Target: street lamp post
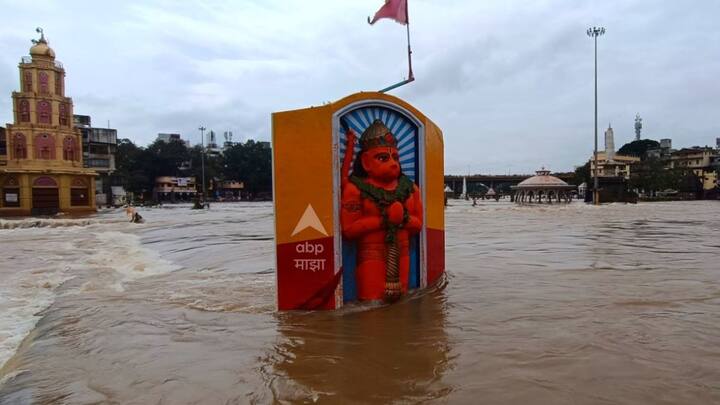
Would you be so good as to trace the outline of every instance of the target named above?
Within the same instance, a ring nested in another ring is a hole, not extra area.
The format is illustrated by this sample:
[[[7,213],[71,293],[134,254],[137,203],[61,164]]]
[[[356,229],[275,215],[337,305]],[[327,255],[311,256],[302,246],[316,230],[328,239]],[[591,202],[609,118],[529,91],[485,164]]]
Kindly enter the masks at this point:
[[[593,27],[587,29],[587,36],[594,38],[595,58],[595,88],[594,133],[594,178],[593,201],[595,205],[599,205],[599,191],[598,168],[598,138],[597,134],[598,130],[597,117],[597,38],[605,33],[605,27]]]
[[[202,183],[202,191],[203,203],[203,207],[205,207],[206,201],[206,195],[205,172],[205,168],[204,157],[205,153],[204,138],[204,130],[206,129],[203,125],[198,128],[201,132],[201,149]]]

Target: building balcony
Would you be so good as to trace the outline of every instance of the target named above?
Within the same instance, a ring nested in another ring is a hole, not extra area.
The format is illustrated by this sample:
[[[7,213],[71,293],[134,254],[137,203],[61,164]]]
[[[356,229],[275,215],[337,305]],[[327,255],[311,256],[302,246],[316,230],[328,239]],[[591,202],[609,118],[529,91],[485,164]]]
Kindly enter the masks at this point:
[[[84,166],[90,168],[97,169],[101,169],[114,170],[115,168],[113,159],[108,158],[97,158],[90,156],[84,156]]]
[[[104,159],[111,160],[114,154],[110,153],[100,153],[94,152],[92,153],[86,152],[83,153],[85,159]]]
[[[156,186],[154,189],[155,192],[162,193],[195,193],[197,192],[194,186],[190,187],[176,187],[160,186]]]
[[[113,146],[117,145],[117,142],[116,138],[98,137],[94,136],[90,136],[89,139],[83,139],[83,143],[93,145],[91,144],[104,145]]]

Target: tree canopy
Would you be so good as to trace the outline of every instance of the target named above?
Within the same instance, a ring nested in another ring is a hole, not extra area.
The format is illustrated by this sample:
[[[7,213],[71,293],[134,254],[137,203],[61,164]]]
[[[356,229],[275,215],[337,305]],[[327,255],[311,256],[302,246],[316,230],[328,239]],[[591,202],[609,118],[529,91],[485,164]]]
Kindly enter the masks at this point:
[[[133,142],[127,139],[121,139],[118,143],[116,158],[116,175],[126,190],[136,193],[148,192],[153,190],[155,178],[161,176],[192,176],[196,178],[198,187],[201,188],[202,168],[202,149],[199,145],[188,149],[183,142],[173,140],[169,142],[157,141],[145,148],[136,146]],[[211,184],[234,180],[243,182],[247,191],[253,194],[271,192],[272,184],[271,149],[264,143],[250,140],[244,143],[238,143],[225,150],[223,154],[205,153],[204,159],[205,175],[209,189]]]
[[[573,178],[573,184],[580,186],[583,182],[587,185],[591,185],[590,160],[583,165],[576,167]]]
[[[679,168],[666,168],[664,163],[660,159],[654,158],[649,158],[634,165],[630,181],[631,186],[647,193],[667,190],[669,189],[683,192],[692,193],[702,192],[702,183],[700,179],[692,170]]]
[[[639,140],[633,141],[624,145],[619,149],[617,153],[623,155],[635,156],[637,157],[644,158],[646,153],[648,149],[656,148],[661,145],[656,141],[648,139]]]
[[[252,193],[267,192],[271,190],[272,184],[271,149],[266,144],[249,140],[244,144],[237,143],[224,152],[226,161],[225,169],[225,173],[234,175],[238,179],[244,182],[245,190]]]

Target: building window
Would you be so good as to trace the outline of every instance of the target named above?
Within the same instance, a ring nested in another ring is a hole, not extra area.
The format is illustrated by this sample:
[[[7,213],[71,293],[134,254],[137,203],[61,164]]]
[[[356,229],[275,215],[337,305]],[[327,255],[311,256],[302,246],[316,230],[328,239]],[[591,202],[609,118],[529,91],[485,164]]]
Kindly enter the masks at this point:
[[[32,92],[32,71],[28,70],[27,69],[24,73],[23,87],[23,91],[28,92]]]
[[[7,185],[2,189],[2,207],[20,207],[20,188],[8,188]]]
[[[12,159],[27,159],[27,146],[26,139],[24,135],[20,133],[16,133],[13,138],[13,142],[12,147],[13,154]]]
[[[89,189],[85,181],[81,178],[74,178],[71,185],[71,206],[85,206],[89,205]]]
[[[48,160],[55,159],[55,144],[54,139],[51,135],[47,134],[39,134],[34,139],[35,159]]]
[[[30,111],[29,102],[26,100],[21,100],[19,105],[20,115],[19,121],[22,122],[30,122]]]
[[[33,187],[58,187],[57,181],[53,178],[51,177],[43,176],[36,178],[33,182]]]
[[[60,72],[55,72],[55,93],[60,96],[64,95],[63,94],[63,80],[62,73]]]
[[[92,154],[102,155],[106,155],[110,154],[110,153],[108,145],[102,145],[90,144],[88,147],[88,152]]]
[[[51,103],[45,100],[40,100],[37,104],[38,123],[43,124],[51,124]]]
[[[42,94],[48,94],[49,92],[48,80],[48,76],[46,72],[39,72],[38,76],[39,80],[40,92]]]
[[[63,159],[69,161],[74,161],[79,159],[79,155],[77,152],[77,143],[74,137],[69,136],[64,139],[63,144]]]
[[[67,126],[68,124],[68,114],[67,107],[65,103],[60,103],[59,106],[59,124],[62,126]]]
[[[110,168],[110,160],[108,159],[94,158],[90,159],[86,159],[87,167],[96,168]]]
[[[7,153],[7,145],[6,136],[4,133],[0,133],[0,156],[6,155]]]

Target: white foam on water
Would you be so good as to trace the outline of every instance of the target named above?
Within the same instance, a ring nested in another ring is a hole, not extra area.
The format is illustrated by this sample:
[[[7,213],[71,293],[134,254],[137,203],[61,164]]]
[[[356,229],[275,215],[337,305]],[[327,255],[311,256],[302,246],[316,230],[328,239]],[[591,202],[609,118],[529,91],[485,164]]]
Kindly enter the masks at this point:
[[[127,221],[69,220],[71,219],[30,220],[4,221],[0,226],[0,256],[4,257],[0,265],[0,356],[0,369],[15,353],[23,340],[32,330],[40,318],[40,312],[52,305],[59,293],[58,286],[70,279],[80,275],[88,279],[80,288],[66,289],[64,294],[80,294],[100,289],[124,290],[124,283],[142,278],[171,272],[181,267],[161,258],[157,252],[142,246],[141,238],[133,234],[111,230],[98,232],[98,228],[117,229],[119,221],[127,227]],[[2,228],[11,222],[14,226]]]
[[[2,308],[2,315],[0,319],[0,368],[13,355],[24,338],[34,327],[40,317],[38,313],[53,303],[55,295],[52,290],[54,284],[46,280],[42,285],[24,286],[23,294],[19,295],[5,292],[6,288],[0,288],[0,308]],[[33,290],[32,293],[26,290]],[[56,278],[56,282],[61,281]]]
[[[51,265],[38,268],[15,268],[13,274],[4,269],[0,273],[3,281],[0,285],[0,368],[15,352],[24,338],[34,327],[40,317],[39,313],[53,303],[56,295],[54,290],[70,277],[67,273],[68,268],[62,265],[56,266]]]
[[[123,283],[141,278],[163,274],[177,270],[182,267],[160,257],[159,253],[142,246],[140,238],[136,235],[120,232],[111,231],[95,234],[97,240],[101,245],[108,246],[108,249],[99,250],[88,258],[87,264],[92,268],[112,268],[120,277],[112,287],[118,291],[124,291]]]
[[[38,218],[6,219],[0,219],[0,230],[22,229],[33,228],[54,228],[80,226],[87,226],[97,224],[127,222],[119,219],[109,221],[105,220],[100,220],[91,216],[91,218]]]

